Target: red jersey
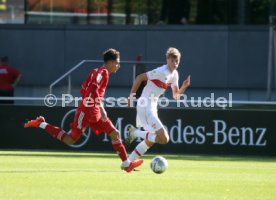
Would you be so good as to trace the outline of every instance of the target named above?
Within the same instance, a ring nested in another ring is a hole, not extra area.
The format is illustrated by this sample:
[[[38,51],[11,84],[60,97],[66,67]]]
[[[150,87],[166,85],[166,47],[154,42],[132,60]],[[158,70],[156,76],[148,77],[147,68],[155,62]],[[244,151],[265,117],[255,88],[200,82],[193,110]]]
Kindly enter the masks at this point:
[[[109,74],[106,68],[104,66],[92,70],[82,85],[81,92],[82,99],[80,107],[81,105],[85,111],[89,111],[89,116],[92,118],[88,120],[97,121],[101,118],[101,115],[99,105],[102,102],[105,92],[109,79]]]
[[[0,67],[0,90],[13,90],[13,85],[15,81],[20,75],[21,73],[17,70],[16,69],[5,64],[1,64]]]

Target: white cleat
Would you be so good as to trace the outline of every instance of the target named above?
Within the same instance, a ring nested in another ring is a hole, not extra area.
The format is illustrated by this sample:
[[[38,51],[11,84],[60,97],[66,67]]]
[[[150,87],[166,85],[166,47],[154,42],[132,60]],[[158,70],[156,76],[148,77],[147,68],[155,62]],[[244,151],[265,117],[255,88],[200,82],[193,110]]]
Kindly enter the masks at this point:
[[[137,138],[134,133],[134,131],[137,129],[135,127],[131,125],[128,129],[127,134],[127,136],[125,140],[125,145],[128,146]]]

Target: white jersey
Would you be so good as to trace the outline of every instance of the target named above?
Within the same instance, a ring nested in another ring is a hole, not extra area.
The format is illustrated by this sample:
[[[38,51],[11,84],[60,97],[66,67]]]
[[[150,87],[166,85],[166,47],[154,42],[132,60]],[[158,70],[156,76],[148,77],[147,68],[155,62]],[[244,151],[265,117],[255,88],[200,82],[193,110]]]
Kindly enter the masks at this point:
[[[178,80],[179,78],[177,69],[171,72],[167,64],[157,68],[153,70],[146,73],[148,80],[146,85],[143,90],[142,94],[137,103],[137,126],[153,132],[159,129],[163,126],[158,117],[157,112],[157,105],[160,94],[161,96],[170,85],[171,87],[178,86]]]
[[[172,73],[167,65],[163,65],[163,66],[157,68],[153,70],[146,73],[147,75],[148,80],[146,85],[143,90],[141,97],[141,98],[145,100],[146,99],[153,100],[153,96],[155,99],[154,101],[150,101],[149,104],[147,105],[152,106],[154,105],[148,105],[150,104],[154,103],[153,104],[157,106],[157,101],[160,95],[162,95],[165,91],[167,87],[172,86],[170,87],[177,86],[178,86],[178,80],[179,78],[177,69],[176,71],[175,69]]]

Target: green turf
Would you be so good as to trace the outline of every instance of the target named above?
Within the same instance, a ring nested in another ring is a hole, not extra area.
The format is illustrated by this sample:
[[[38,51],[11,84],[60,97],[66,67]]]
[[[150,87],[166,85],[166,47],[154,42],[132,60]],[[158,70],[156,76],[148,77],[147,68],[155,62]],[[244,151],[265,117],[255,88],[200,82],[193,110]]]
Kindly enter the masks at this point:
[[[120,161],[115,154],[86,153],[23,152],[14,151],[0,151],[0,200],[7,200],[13,199],[20,200],[28,200],[49,199],[54,200],[63,199],[68,200],[72,199],[81,200],[94,199],[113,200],[148,200],[209,199],[250,199],[276,199],[276,158],[246,157],[233,157],[227,156],[223,157],[207,156],[190,156],[162,155],[168,159],[169,166],[168,170],[163,174],[159,175],[152,172],[149,166],[152,155],[145,156],[145,163],[138,171],[128,174],[119,169]]]

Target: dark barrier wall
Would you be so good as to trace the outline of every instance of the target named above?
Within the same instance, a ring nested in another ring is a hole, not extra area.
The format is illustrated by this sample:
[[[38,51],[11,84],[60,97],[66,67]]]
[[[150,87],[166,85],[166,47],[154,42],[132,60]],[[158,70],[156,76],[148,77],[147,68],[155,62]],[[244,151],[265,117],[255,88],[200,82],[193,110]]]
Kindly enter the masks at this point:
[[[153,26],[99,26],[47,25],[0,25],[0,55],[8,55],[13,65],[21,70],[23,74],[20,84],[25,85],[48,85],[83,59],[102,60],[101,55],[104,50],[111,47],[118,48],[121,52],[121,60],[134,60],[139,53],[143,56],[143,60],[152,61],[165,61],[165,52],[168,47],[173,46],[179,48],[182,53],[182,61],[179,70],[182,75],[179,80],[182,81],[186,75],[191,74],[193,78],[193,82],[192,87],[239,88],[265,88],[267,75],[268,43],[268,26],[161,26],[157,25]],[[131,65],[123,65],[117,76],[111,76],[111,84],[114,86],[130,86],[132,82],[132,72]],[[87,70],[78,70],[72,78],[73,84],[79,85],[86,76],[87,72],[91,67],[86,66]],[[91,66],[95,68],[95,63]]]
[[[253,111],[221,110],[165,109],[160,109],[159,114],[161,119],[167,127],[170,137],[170,142],[166,145],[156,145],[148,152],[165,153],[194,154],[224,154],[247,155],[276,155],[276,126],[272,119],[276,119],[276,111]],[[71,113],[65,120],[64,116],[73,108],[63,108],[57,107],[53,108],[30,106],[1,106],[0,109],[1,130],[0,135],[1,138],[0,143],[0,149],[33,149],[56,150],[74,150],[74,148],[66,145],[52,138],[41,129],[24,129],[23,125],[26,120],[41,115],[45,116],[48,122],[60,126],[63,119],[65,124],[65,129],[68,129],[69,123],[73,116]],[[124,140],[127,129],[135,120],[135,109],[123,108],[107,108],[108,114],[122,135]],[[86,142],[81,141],[84,145],[75,149],[85,151],[113,151],[108,137],[104,134],[97,137],[92,133]],[[135,143],[131,151],[137,143]]]

